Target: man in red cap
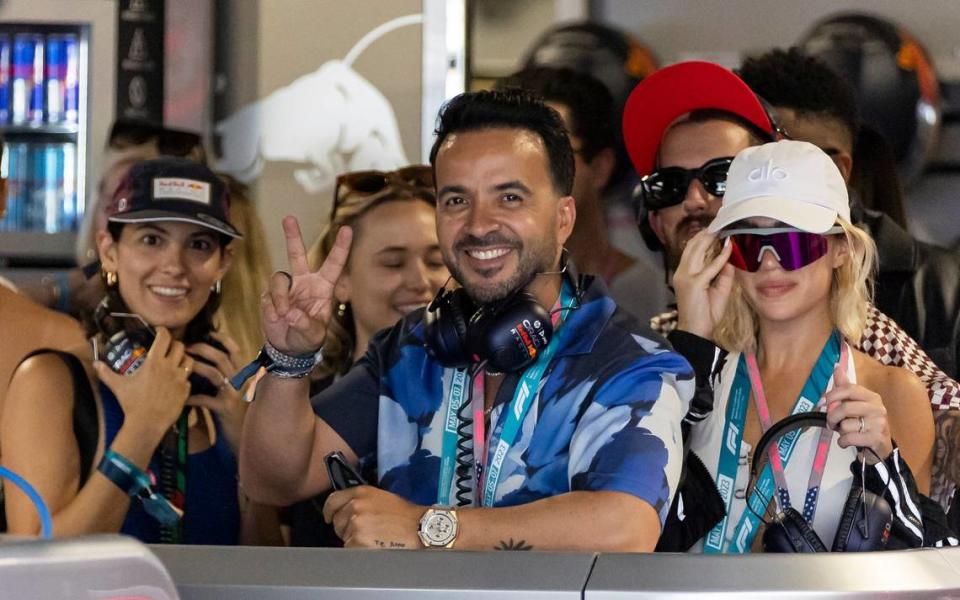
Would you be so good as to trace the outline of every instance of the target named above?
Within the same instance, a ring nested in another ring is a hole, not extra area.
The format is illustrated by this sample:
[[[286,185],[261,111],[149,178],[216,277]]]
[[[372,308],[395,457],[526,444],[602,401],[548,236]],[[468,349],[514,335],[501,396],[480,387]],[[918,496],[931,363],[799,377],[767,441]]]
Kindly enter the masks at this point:
[[[719,208],[727,168],[731,158],[743,148],[774,140],[776,128],[762,105],[746,85],[731,72],[713,63],[690,61],[660,70],[639,84],[629,98],[625,107],[623,124],[625,144],[636,171],[645,181],[639,188],[638,215],[645,240],[654,249],[663,249],[668,272],[675,267],[687,241],[711,221]]]

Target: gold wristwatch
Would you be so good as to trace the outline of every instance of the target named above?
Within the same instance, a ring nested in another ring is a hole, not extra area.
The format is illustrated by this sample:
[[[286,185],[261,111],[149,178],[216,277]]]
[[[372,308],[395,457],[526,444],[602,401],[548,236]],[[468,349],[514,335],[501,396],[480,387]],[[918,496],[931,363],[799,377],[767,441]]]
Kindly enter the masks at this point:
[[[428,548],[452,548],[456,540],[459,527],[458,517],[455,508],[437,505],[426,510],[419,523],[418,534],[423,545]]]

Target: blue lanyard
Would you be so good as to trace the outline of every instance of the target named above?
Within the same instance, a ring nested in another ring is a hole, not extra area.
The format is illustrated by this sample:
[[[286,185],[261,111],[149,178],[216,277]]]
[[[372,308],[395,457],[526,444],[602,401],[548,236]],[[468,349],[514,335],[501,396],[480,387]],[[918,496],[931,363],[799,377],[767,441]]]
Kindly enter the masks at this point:
[[[704,553],[730,552],[735,553],[748,552],[759,526],[760,518],[777,487],[771,465],[767,464],[758,477],[753,491],[747,501],[750,507],[744,510],[735,528],[731,546],[724,548],[737,471],[751,386],[746,357],[742,353],[737,366],[735,378],[731,387],[719,457],[716,484],[726,507],[724,519],[709,532],[704,541]],[[810,411],[815,408],[832,375],[833,367],[840,356],[840,337],[838,332],[834,332],[825,345],[790,414]],[[785,466],[793,452],[800,433],[796,430],[780,438],[777,446],[780,462]],[[789,506],[788,494],[783,493],[782,497]],[[816,503],[816,493],[807,495]]]
[[[485,473],[482,506],[493,506],[496,487],[503,463],[510,448],[515,443],[524,419],[537,395],[542,378],[558,348],[562,346],[561,331],[556,331],[549,344],[533,364],[525,370],[518,384],[511,402],[501,413],[499,421],[503,421],[503,415],[507,415],[505,422],[497,428],[501,431],[496,447],[492,443],[488,446],[488,468]],[[458,369],[453,372],[447,397],[442,442],[442,452],[437,494],[437,504],[449,505],[453,478],[456,466],[455,456],[457,440],[458,410],[467,397],[467,386],[473,383],[467,378],[467,369]],[[574,300],[573,292],[565,280],[560,291],[561,323]],[[493,455],[489,456],[492,449]]]

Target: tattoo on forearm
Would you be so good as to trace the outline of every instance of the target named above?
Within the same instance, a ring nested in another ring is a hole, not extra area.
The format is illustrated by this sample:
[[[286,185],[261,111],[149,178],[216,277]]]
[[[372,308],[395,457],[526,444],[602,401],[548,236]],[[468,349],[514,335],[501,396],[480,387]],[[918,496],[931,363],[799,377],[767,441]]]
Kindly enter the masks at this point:
[[[533,546],[526,543],[525,540],[519,540],[515,541],[511,538],[507,541],[501,539],[499,546],[494,547],[495,550],[527,551],[532,550]]]
[[[395,541],[374,540],[374,542],[378,548],[401,549],[407,547],[406,543]]]
[[[939,411],[935,416],[935,435],[933,467],[932,468],[930,497],[942,504],[956,483],[960,482],[960,467],[958,463],[960,451],[960,411],[952,410]]]

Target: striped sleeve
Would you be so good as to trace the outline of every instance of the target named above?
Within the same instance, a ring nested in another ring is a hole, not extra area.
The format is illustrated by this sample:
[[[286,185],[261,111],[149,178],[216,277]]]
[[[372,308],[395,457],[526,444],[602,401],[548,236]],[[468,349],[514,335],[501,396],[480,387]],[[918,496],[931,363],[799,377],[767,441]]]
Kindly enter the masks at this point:
[[[696,335],[682,330],[673,330],[667,338],[676,351],[689,361],[695,373],[695,391],[690,403],[690,407],[684,418],[685,423],[692,425],[706,418],[712,412],[713,406],[714,389],[719,373],[722,369],[727,353],[712,342]]]
[[[946,524],[946,518],[940,506],[918,492],[915,480],[908,466],[899,453],[899,449],[895,447],[892,453],[883,461],[877,463],[866,470],[865,481],[866,489],[883,497],[891,507],[893,518],[887,550],[912,548],[952,546],[958,543],[955,535]],[[860,475],[860,463],[856,459],[851,465],[851,471],[858,479]]]

